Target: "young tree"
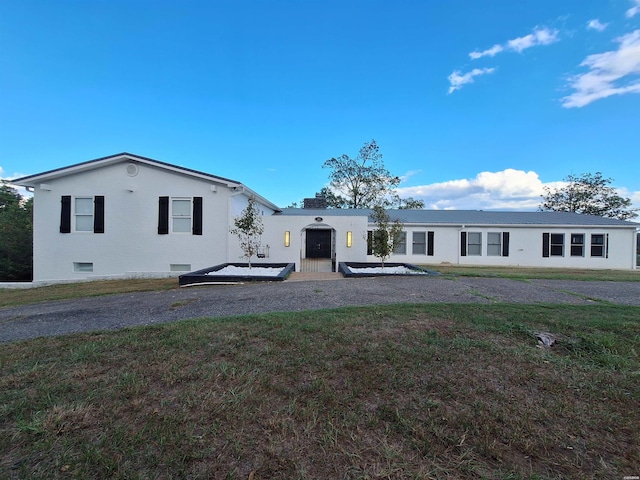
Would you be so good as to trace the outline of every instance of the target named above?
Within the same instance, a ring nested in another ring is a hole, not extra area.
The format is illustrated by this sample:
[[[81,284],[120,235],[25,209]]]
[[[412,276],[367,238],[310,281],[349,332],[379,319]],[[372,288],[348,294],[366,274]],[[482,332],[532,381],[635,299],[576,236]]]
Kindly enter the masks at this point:
[[[545,186],[545,193],[542,197],[543,201],[538,209],[542,211],[559,211],[572,212],[626,220],[637,217],[639,209],[631,208],[631,200],[620,196],[610,185],[613,180],[609,178],[603,178],[601,171],[594,174],[586,173],[577,176],[569,175],[564,179],[567,183],[564,187],[557,188],[553,190]]]
[[[30,281],[32,277],[33,237],[33,227],[32,213],[33,198],[24,200],[16,190],[10,186],[4,181],[0,181],[0,281]]]
[[[247,258],[249,268],[251,268],[251,258],[258,253],[258,247],[260,246],[261,236],[264,230],[260,212],[254,198],[250,196],[247,207],[240,213],[242,214],[234,219],[234,227],[230,229],[230,233],[237,236],[245,258]]]
[[[330,169],[330,189],[324,189],[330,207],[338,208],[372,208],[376,205],[381,205],[389,207],[397,204],[400,205],[402,201],[394,190],[400,184],[400,178],[391,174],[384,165],[379,148],[375,140],[371,140],[363,145],[356,158],[351,158],[345,154],[325,161],[322,167]],[[424,203],[411,199],[413,207],[424,208]]]
[[[384,263],[391,255],[400,238],[402,230],[402,224],[399,220],[391,221],[389,216],[384,207],[378,205],[373,207],[372,218],[376,225],[376,229],[372,233],[371,241],[372,253],[381,260],[381,266],[384,267]]]

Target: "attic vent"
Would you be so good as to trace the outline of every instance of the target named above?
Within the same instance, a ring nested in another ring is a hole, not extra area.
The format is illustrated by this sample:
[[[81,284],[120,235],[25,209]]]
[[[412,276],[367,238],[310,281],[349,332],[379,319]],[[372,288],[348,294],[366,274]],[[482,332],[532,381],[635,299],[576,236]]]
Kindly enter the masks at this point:
[[[136,164],[132,163],[129,163],[126,168],[126,171],[128,176],[132,177],[136,176],[139,172],[139,168]]]

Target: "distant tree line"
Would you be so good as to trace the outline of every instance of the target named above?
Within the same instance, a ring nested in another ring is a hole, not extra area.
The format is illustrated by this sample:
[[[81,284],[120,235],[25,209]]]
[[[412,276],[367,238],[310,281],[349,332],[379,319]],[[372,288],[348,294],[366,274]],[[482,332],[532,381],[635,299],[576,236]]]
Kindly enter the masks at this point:
[[[31,281],[33,276],[33,198],[24,199],[15,188],[12,187],[3,179],[0,183],[0,281]]]

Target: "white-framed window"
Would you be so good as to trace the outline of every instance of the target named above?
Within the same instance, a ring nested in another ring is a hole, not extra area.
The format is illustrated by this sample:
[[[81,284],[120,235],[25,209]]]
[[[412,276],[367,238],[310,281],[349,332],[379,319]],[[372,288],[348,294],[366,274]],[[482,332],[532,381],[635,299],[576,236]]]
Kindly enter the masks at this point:
[[[74,262],[73,265],[73,270],[74,272],[83,273],[89,273],[94,271],[94,264],[91,262]]]
[[[61,195],[60,233],[67,234],[74,232],[82,232],[105,233],[105,197],[101,195],[89,196],[80,196],[74,197],[70,195]]]
[[[163,235],[171,233],[201,235],[203,234],[203,197],[178,197],[160,196],[158,200],[158,234]]]
[[[426,232],[413,232],[412,237],[412,254],[417,255],[426,255],[427,252],[426,247]]]
[[[192,229],[192,203],[190,198],[171,198],[171,221],[172,227],[171,231],[174,233],[191,233]]]
[[[564,256],[564,239],[565,235],[562,233],[551,233],[550,238],[550,256]]]
[[[601,257],[606,258],[608,255],[608,235],[604,234],[591,234],[591,245],[590,252],[592,257]]]
[[[482,232],[468,232],[467,237],[467,254],[471,256],[480,256],[482,253]]]
[[[396,243],[395,242],[393,253],[396,254],[406,254],[407,250],[407,236],[406,232],[400,232],[400,234]]]
[[[572,233],[570,237],[571,238],[570,253],[571,256],[584,256],[584,239],[585,235],[581,233]]]
[[[502,232],[487,232],[487,256],[502,256]]]
[[[74,219],[75,221],[74,230],[80,232],[93,232],[94,228],[94,197],[74,197]]]

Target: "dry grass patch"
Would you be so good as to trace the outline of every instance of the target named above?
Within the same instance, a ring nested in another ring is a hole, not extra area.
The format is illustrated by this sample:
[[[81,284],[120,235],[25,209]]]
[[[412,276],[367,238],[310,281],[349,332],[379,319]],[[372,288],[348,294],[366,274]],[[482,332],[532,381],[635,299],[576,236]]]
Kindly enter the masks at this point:
[[[178,289],[178,278],[166,278],[164,279],[138,279],[116,280],[107,280],[62,284],[26,289],[0,289],[0,307],[14,306],[47,301],[125,293]]]
[[[467,266],[439,264],[437,265],[424,265],[425,267],[439,272],[444,274],[464,276],[496,277],[518,279],[545,279],[568,280],[597,281],[613,281],[640,282],[640,270],[575,269],[567,268],[545,268],[511,267]]]
[[[0,388],[0,470],[8,478],[300,478],[435,478],[616,478],[637,474],[640,457],[637,431],[640,424],[640,357],[640,308],[604,306],[536,306],[404,305],[194,321],[113,332],[40,339],[2,346]],[[563,339],[553,351],[538,349],[533,332],[539,329],[556,332]]]

